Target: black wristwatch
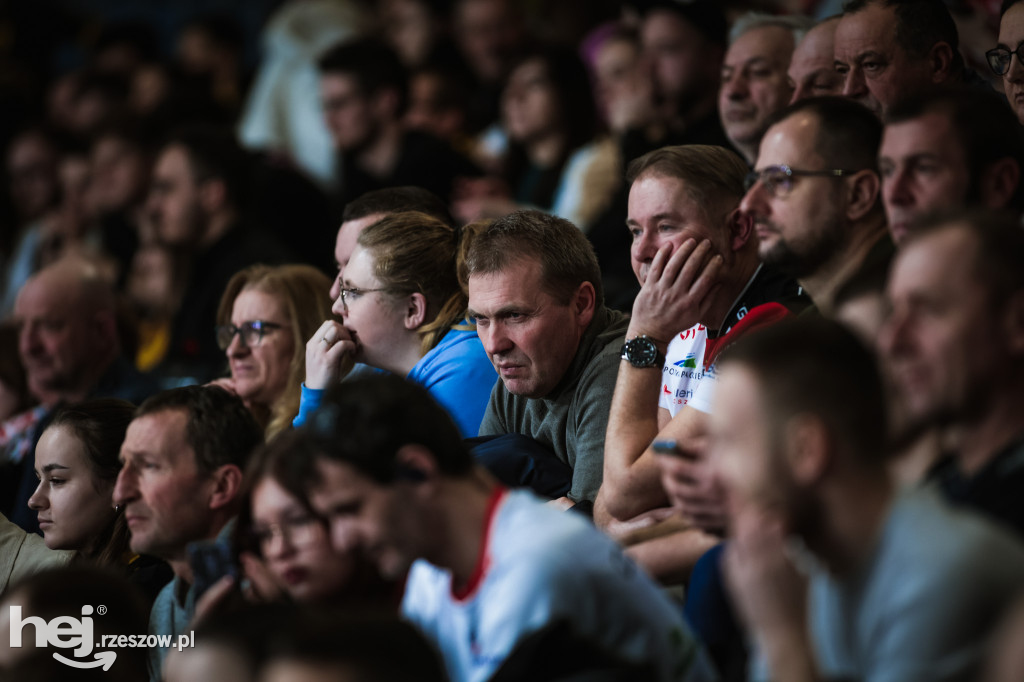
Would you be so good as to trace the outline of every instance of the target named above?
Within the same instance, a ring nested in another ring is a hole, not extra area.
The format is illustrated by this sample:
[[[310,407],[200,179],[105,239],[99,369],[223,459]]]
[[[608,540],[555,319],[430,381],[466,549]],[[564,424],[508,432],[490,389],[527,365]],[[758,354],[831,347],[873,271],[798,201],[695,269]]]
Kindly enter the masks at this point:
[[[635,368],[646,368],[655,367],[660,368],[663,364],[665,358],[659,350],[654,339],[646,335],[640,335],[625,342],[621,352],[621,359],[626,360]]]

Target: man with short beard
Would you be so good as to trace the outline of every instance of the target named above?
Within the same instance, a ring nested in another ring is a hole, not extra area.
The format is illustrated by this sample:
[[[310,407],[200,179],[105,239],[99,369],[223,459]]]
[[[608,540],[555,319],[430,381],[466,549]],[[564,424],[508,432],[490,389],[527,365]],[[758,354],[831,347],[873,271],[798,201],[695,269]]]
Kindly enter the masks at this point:
[[[723,560],[731,597],[765,666],[754,665],[747,679],[798,682],[828,680],[957,682],[976,679],[994,626],[1024,582],[1024,550],[1007,529],[948,505],[931,486],[901,488],[889,478],[884,391],[875,356],[837,322],[806,318],[791,324],[779,324],[738,342],[722,360],[707,450],[717,479],[727,492],[731,539]],[[939,364],[958,364],[947,354]]]
[[[879,335],[880,352],[890,368],[904,429],[933,426],[940,433],[946,454],[927,474],[949,501],[978,510],[1024,535],[1024,507],[1019,500],[1024,481],[1024,425],[1020,415],[1024,401],[1024,283],[1020,266],[1024,253],[1024,238],[1016,215],[981,212],[948,215],[923,226],[902,246],[891,270],[887,291],[890,314]]]
[[[748,191],[739,207],[753,217],[760,242],[760,259],[796,277],[822,314],[831,315],[835,292],[857,272],[893,258],[893,245],[887,233],[876,156],[882,133],[880,121],[864,106],[834,96],[802,100],[785,109],[768,129],[762,141],[755,169],[748,181]]]

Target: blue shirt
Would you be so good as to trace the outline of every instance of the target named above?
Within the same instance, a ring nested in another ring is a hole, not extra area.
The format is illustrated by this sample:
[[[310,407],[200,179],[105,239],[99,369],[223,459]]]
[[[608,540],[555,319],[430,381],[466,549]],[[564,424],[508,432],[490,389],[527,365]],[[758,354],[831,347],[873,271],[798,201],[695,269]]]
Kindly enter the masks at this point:
[[[451,329],[433,349],[423,356],[406,377],[425,387],[453,418],[462,436],[466,438],[475,437],[478,433],[497,375],[480,341],[476,331]],[[323,390],[309,388],[302,385],[299,413],[293,421],[293,426],[300,427],[321,404]]]
[[[475,437],[478,433],[497,375],[475,330],[463,330],[451,329],[434,348],[429,351],[411,370],[407,378],[425,387],[453,418],[464,438]]]

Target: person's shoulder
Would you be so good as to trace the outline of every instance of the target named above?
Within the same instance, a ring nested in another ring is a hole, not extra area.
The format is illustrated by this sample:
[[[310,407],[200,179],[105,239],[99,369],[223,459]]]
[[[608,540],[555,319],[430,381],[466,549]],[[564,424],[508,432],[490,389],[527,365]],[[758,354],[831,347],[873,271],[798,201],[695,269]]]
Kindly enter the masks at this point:
[[[602,307],[599,311],[595,312],[595,318],[587,332],[591,339],[590,348],[591,364],[599,360],[607,362],[608,358],[618,359],[621,354],[630,317],[619,311]]]
[[[614,543],[598,530],[582,514],[557,509],[524,488],[507,492],[495,523],[495,559],[511,560],[523,566],[547,571],[570,567],[575,571],[598,548],[603,552],[616,550]]]
[[[49,549],[41,536],[27,532],[0,514],[0,593],[2,593],[7,585],[15,583],[21,579],[40,571],[63,566],[69,563],[75,553],[71,551]]]
[[[624,336],[628,328],[629,322],[629,316],[618,310],[602,307],[602,319],[599,323],[599,338],[606,339],[610,342],[613,339]]]
[[[584,375],[604,374],[611,373],[617,375],[618,369],[629,321],[628,317],[619,311],[608,309],[604,309],[601,319],[595,322],[598,326],[593,329],[593,334],[590,338],[590,342],[584,350],[588,354],[583,371]]]
[[[150,630],[157,634],[166,633],[172,629],[173,615],[175,607],[175,595],[178,585],[178,577],[173,577],[158,593],[152,605],[150,619]]]
[[[449,589],[450,583],[449,574],[423,559],[417,559],[410,567],[405,580],[405,589],[406,599],[419,593],[432,593]]]
[[[479,338],[477,331],[473,328],[465,328],[461,329],[456,327],[449,330],[439,342],[437,347],[449,348],[453,349],[458,348],[460,352],[466,352],[478,347],[482,348],[482,343]]]
[[[1024,549],[1010,531],[970,510],[953,506],[941,498],[935,486],[929,485],[903,494],[895,503],[882,540],[886,567],[902,567],[893,573],[894,581],[908,589],[946,593],[954,583],[962,593],[976,587],[986,589],[1012,584],[1024,586]],[[915,576],[913,580],[905,580],[908,571]]]

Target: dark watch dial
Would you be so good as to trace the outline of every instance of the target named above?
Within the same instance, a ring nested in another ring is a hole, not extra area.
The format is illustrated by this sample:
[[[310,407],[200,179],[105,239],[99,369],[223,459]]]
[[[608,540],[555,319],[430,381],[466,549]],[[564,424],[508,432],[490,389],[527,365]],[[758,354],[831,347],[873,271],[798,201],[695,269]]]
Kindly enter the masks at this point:
[[[650,337],[644,336],[639,336],[626,342],[622,351],[622,358],[630,362],[631,365],[639,368],[660,366],[660,354],[655,343]]]

